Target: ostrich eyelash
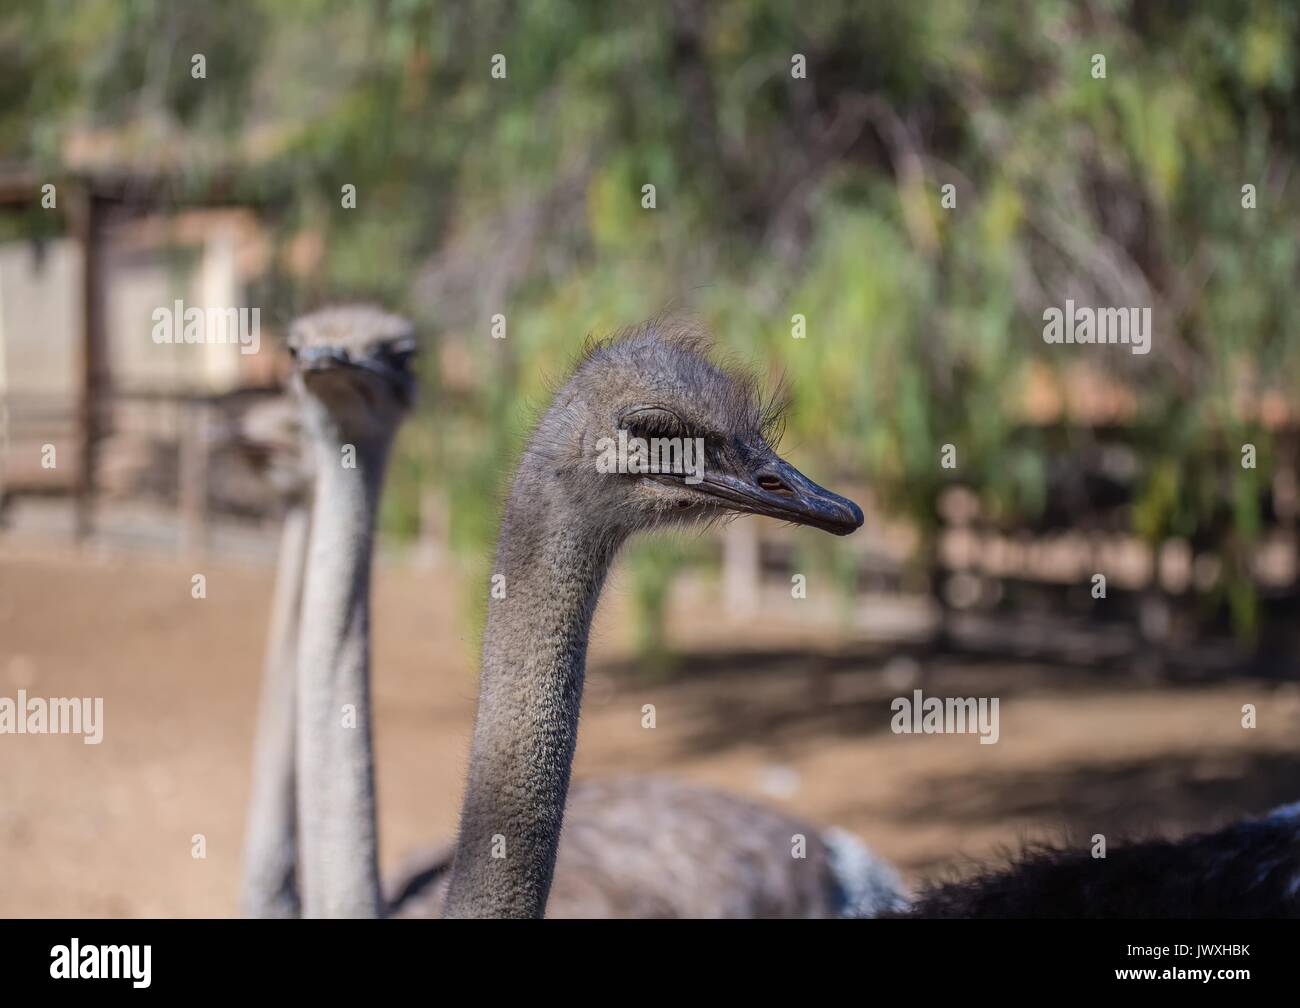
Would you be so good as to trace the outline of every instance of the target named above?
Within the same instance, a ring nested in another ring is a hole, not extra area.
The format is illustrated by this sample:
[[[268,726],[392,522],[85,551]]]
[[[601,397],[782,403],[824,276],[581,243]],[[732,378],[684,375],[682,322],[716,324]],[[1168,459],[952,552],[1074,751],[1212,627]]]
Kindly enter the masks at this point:
[[[629,435],[649,440],[655,438],[682,438],[690,436],[685,424],[677,417],[666,410],[651,408],[630,411],[620,422],[620,426],[628,431]]]

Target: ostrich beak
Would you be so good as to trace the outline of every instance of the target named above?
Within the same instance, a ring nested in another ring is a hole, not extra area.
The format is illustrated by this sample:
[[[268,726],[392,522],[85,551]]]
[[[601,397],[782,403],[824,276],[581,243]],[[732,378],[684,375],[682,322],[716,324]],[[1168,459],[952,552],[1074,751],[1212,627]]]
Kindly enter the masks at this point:
[[[772,456],[744,475],[705,471],[703,480],[695,489],[719,500],[720,504],[730,510],[760,515],[813,527],[838,535],[848,535],[863,525],[863,513],[855,503],[813,482],[791,465],[778,457]]]
[[[305,376],[316,373],[340,370],[369,372],[390,383],[402,402],[410,406],[414,396],[413,381],[409,365],[415,353],[414,341],[406,340],[387,349],[355,356],[343,348],[326,345],[301,348],[293,351],[294,361],[299,371]]]

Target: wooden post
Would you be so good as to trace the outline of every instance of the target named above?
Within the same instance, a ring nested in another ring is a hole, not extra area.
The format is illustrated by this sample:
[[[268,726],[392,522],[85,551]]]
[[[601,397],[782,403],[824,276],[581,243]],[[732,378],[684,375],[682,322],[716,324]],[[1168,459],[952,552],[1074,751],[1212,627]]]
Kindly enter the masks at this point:
[[[211,408],[206,399],[191,399],[184,403],[178,442],[178,502],[181,532],[180,539],[180,550],[187,555],[201,554],[207,549],[207,504],[210,421]]]
[[[741,618],[753,616],[758,611],[761,573],[758,532],[759,522],[744,519],[730,522],[724,526],[723,545],[723,591],[726,610],[731,616]]]
[[[430,485],[422,485],[419,492],[419,533],[414,553],[418,566],[432,569],[443,557],[448,546],[449,539],[446,516],[448,510],[444,492]]]
[[[79,443],[75,514],[75,535],[78,542],[83,542],[92,534],[96,469],[96,453],[103,416],[102,406],[105,374],[102,232],[100,209],[89,183],[72,187],[69,218],[74,236],[82,250],[82,339],[80,357],[81,378],[78,407]]]

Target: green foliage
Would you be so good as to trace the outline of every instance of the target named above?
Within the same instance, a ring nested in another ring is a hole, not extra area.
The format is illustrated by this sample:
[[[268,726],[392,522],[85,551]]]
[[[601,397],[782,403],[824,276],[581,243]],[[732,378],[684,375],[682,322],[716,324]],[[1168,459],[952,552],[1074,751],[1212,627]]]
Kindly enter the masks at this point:
[[[404,438],[389,522],[410,529],[414,480],[438,480],[450,501],[452,536],[466,556],[483,557],[493,536],[501,476],[528,427],[520,402],[539,403],[588,332],[605,332],[678,302],[698,311],[728,349],[788,383],[790,444],[813,472],[866,472],[885,502],[932,530],[936,494],[950,477],[974,487],[993,516],[1009,522],[1039,514],[1047,500],[1048,453],[1071,441],[1025,425],[1018,409],[1033,365],[1060,372],[1079,362],[1140,393],[1132,430],[1142,469],[1132,524],[1145,537],[1209,535],[1232,571],[1259,531],[1258,497],[1272,476],[1271,435],[1240,407],[1274,390],[1290,401],[1300,375],[1297,270],[1300,9],[1285,0],[1192,4],[851,0],[799,5],[769,0],[674,4],[397,0],[366,5],[327,0],[288,5],[259,0],[206,5],[91,0],[11,5],[0,27],[0,144],[7,160],[57,167],[76,130],[117,130],[127,158],[160,152],[195,178],[233,164],[249,193],[275,193],[279,240],[315,230],[327,251],[316,289],[370,292],[412,312],[442,344],[463,346],[474,364],[472,389],[430,389],[423,412],[433,440]],[[1157,334],[1152,354],[1044,345],[1040,311],[1071,296],[1092,305],[1152,305]],[[648,606],[662,603],[667,575],[653,550],[633,562]],[[430,287],[428,278],[457,255],[475,262],[468,284]],[[1246,473],[1222,461],[1247,434],[1261,447],[1260,470]],[[1248,578],[1229,588],[1240,628],[1254,619]],[[303,294],[273,282],[279,313],[290,314]],[[489,340],[486,315],[508,315],[505,346]],[[207,54],[208,80],[189,79],[189,53]],[[956,474],[936,464],[943,443],[958,448]],[[342,185],[357,185],[358,209],[339,208]],[[807,57],[808,79],[791,78],[792,54]],[[956,209],[940,208],[940,186],[956,185]],[[643,184],[657,186],[657,209],[640,207]],[[1258,209],[1241,208],[1242,185],[1256,186]],[[494,53],[508,58],[506,80],[489,74]],[[791,338],[792,315],[807,317],[808,338]],[[1106,79],[1090,75],[1094,53],[1106,55]]]

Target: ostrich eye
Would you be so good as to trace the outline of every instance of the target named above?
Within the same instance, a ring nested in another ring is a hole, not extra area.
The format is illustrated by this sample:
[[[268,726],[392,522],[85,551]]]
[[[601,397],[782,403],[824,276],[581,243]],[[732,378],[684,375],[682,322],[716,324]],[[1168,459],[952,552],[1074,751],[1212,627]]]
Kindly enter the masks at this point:
[[[388,362],[399,368],[407,367],[416,353],[416,345],[413,339],[404,339],[380,345],[379,352]]]
[[[686,427],[679,417],[666,410],[654,408],[647,408],[631,411],[622,418],[621,426],[628,431],[629,436],[642,438],[648,441],[657,438],[683,438],[689,436]]]

